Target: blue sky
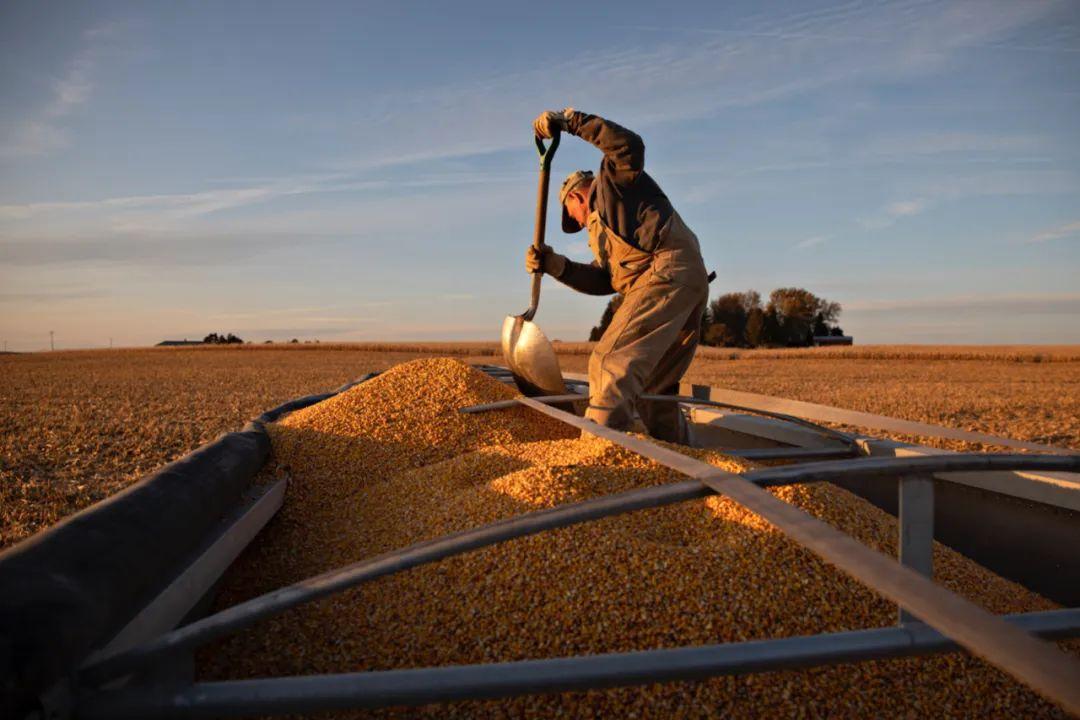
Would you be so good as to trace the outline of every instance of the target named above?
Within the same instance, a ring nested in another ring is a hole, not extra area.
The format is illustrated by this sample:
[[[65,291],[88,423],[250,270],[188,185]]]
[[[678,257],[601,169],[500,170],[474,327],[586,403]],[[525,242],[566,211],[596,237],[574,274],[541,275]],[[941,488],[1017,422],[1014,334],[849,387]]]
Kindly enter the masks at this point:
[[[712,293],[800,285],[845,306],[840,324],[860,342],[977,343],[1080,342],[1080,2],[1076,2],[657,3],[647,3],[212,3],[6,2],[0,8],[0,336],[11,349],[41,349],[55,329],[57,348],[135,345],[220,331],[255,340],[495,339],[505,314],[523,311],[529,295],[521,258],[531,238],[537,167],[529,122],[541,110],[569,105],[615,119],[645,137],[647,166],[701,240],[707,264],[720,274]],[[606,301],[576,294],[548,279],[537,320],[551,338],[582,340]],[[572,169],[598,165],[597,151],[569,137],[555,158],[553,186]],[[559,233],[553,201],[548,240],[578,261],[589,258],[585,236]]]

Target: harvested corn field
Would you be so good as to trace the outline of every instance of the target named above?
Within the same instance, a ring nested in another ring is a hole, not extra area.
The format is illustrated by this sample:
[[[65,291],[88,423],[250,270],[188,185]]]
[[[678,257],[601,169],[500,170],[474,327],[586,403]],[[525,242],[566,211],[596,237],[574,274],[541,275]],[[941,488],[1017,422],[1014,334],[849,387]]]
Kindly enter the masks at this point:
[[[715,497],[543,533],[399,574],[282,615],[201,651],[199,667],[205,679],[339,672],[513,660],[770,638],[892,625],[896,607],[819,560],[754,515],[729,501]],[[576,431],[523,407],[470,417],[456,413],[461,406],[513,397],[513,391],[454,359],[413,361],[269,427],[278,464],[292,475],[287,501],[275,520],[228,574],[218,603],[223,607],[329,569],[411,543],[553,505],[681,479],[677,474],[597,438],[578,439]],[[950,655],[651,686],[434,706],[382,714],[477,717],[530,716],[893,716],[929,713],[957,716],[1054,716],[1057,711],[1012,679],[968,656]],[[774,493],[884,552],[895,553],[896,521],[844,491],[825,484],[777,489]],[[1048,610],[1054,605],[940,546],[935,549],[935,579],[996,613]],[[693,451],[696,456],[731,471],[746,470],[750,465],[709,451]]]

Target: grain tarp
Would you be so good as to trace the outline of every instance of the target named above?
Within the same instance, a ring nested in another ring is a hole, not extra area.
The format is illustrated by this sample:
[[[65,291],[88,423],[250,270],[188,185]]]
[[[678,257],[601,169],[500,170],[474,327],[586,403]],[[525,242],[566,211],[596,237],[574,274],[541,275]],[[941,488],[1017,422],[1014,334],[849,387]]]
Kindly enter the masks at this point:
[[[356,384],[352,382],[333,392],[294,399],[262,414],[241,431],[227,433],[156,471],[117,494],[0,553],[0,708],[5,716],[36,704],[38,695],[63,678],[72,677],[88,654],[103,646],[183,570],[223,517],[235,508],[254,477],[269,457],[271,443],[262,425],[290,411],[312,405]]]

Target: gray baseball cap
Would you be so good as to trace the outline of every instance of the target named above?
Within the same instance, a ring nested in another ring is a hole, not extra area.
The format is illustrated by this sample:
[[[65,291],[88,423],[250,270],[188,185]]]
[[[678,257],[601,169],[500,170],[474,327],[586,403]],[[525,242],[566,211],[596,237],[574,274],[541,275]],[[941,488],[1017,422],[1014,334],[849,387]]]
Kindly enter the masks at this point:
[[[582,229],[582,225],[568,214],[565,203],[566,197],[576,188],[584,182],[591,182],[594,177],[593,172],[586,170],[578,170],[568,175],[562,184],[560,191],[559,198],[562,209],[562,228],[565,233],[576,233]]]

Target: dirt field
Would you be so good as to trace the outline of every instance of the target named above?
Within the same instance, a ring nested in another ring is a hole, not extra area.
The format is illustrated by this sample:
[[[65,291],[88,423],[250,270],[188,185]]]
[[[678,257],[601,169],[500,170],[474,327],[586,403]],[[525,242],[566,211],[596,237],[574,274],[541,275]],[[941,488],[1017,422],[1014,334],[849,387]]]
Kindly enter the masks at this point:
[[[8,546],[138,480],[141,476],[229,430],[236,429],[263,410],[297,396],[331,389],[368,372],[422,356],[454,355],[478,361],[497,362],[497,348],[491,343],[424,344],[155,349],[0,355],[0,547]],[[787,397],[1080,449],[1080,347],[868,347],[781,351],[702,350],[687,378],[694,382]],[[587,365],[587,344],[560,345],[564,370],[584,372]]]

